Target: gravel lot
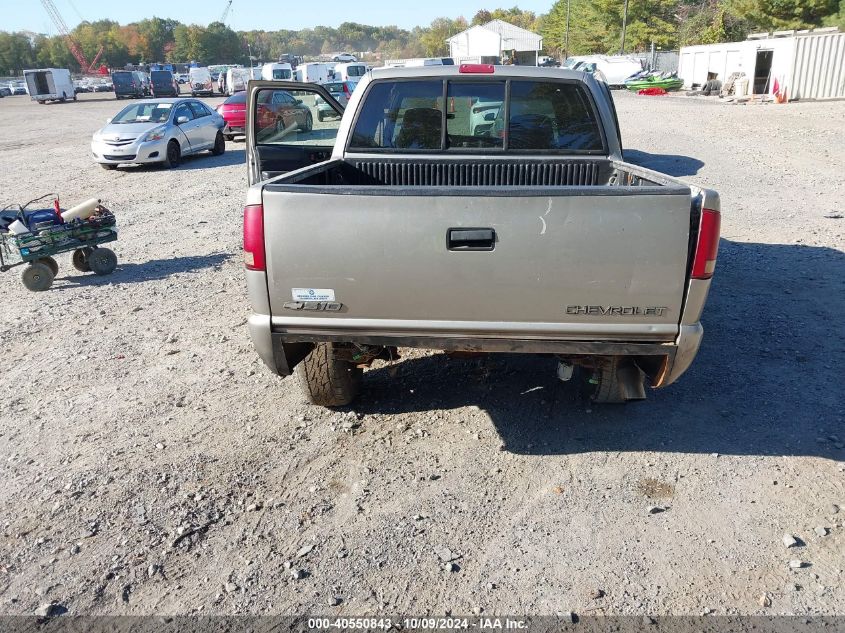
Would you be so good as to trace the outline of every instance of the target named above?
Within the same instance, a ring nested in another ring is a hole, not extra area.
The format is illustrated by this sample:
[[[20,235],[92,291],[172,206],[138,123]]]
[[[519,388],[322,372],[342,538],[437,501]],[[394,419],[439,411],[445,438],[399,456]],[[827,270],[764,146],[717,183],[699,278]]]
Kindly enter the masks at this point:
[[[108,173],[91,162],[89,136],[119,105],[107,95],[84,95],[78,103],[39,106],[22,97],[0,99],[0,206],[58,190],[66,207],[96,195],[119,217],[118,270],[109,278],[77,273],[62,255],[58,279],[46,294],[25,291],[16,269],[1,276],[0,466],[3,536],[0,551],[0,604],[4,613],[30,613],[53,601],[75,614],[295,613],[364,614],[394,613],[657,614],[845,614],[845,404],[841,379],[845,354],[845,218],[845,102],[727,106],[698,98],[616,95],[628,159],[716,188],[723,195],[723,237],[716,278],[705,317],[706,339],[697,361],[679,383],[625,408],[590,408],[573,385],[557,385],[552,360],[507,356],[457,361],[435,353],[409,352],[396,367],[375,366],[365,374],[365,394],[355,408],[333,413],[306,404],[295,381],[270,376],[253,351],[245,324],[248,311],[239,252],[245,177],[243,143],[229,143],[224,156],[188,158],[176,171],[136,167]],[[790,549],[782,541],[787,533],[799,539]]]

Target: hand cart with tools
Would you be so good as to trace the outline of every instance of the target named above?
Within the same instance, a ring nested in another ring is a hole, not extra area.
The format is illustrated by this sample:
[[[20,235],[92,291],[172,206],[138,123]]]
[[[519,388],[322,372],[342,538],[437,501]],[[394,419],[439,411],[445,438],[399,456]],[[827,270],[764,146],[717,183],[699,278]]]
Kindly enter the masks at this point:
[[[106,275],[112,273],[117,265],[117,257],[111,249],[100,246],[118,239],[115,216],[99,203],[88,217],[62,221],[57,195],[48,194],[22,205],[12,205],[0,211],[0,220],[5,220],[8,232],[0,232],[0,272],[5,272],[17,266],[26,265],[22,272],[22,280],[27,289],[34,291],[43,291],[50,288],[58,271],[58,264],[54,258],[58,253],[73,252],[72,263],[78,271]],[[54,209],[28,210],[29,205],[51,196],[55,196]],[[18,231],[10,230],[11,223],[17,225]]]

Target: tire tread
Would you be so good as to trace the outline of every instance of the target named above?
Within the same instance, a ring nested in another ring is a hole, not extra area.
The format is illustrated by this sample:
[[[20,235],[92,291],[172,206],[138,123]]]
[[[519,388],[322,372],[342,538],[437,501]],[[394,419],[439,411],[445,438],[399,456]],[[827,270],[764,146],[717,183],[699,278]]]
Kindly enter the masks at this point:
[[[336,359],[333,354],[334,346],[329,343],[318,343],[311,352],[302,362],[297,369],[298,377],[302,389],[313,404],[330,407],[347,405],[353,401],[359,392],[362,373],[361,369],[346,361]]]

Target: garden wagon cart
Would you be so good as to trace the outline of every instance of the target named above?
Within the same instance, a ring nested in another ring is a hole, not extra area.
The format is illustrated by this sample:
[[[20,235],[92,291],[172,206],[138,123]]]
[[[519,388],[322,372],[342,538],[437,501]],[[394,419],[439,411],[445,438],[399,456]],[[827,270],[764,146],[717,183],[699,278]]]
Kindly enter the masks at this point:
[[[116,222],[113,214],[102,205],[98,205],[93,215],[85,219],[76,219],[62,224],[48,223],[37,224],[28,231],[20,233],[0,233],[0,272],[5,272],[15,267],[23,265],[22,280],[27,289],[34,291],[43,291],[50,288],[58,271],[58,264],[53,256],[61,253],[72,252],[72,264],[78,271],[106,275],[112,273],[117,266],[117,257],[112,250],[100,245],[117,240]],[[16,208],[23,219],[26,208],[35,200]]]

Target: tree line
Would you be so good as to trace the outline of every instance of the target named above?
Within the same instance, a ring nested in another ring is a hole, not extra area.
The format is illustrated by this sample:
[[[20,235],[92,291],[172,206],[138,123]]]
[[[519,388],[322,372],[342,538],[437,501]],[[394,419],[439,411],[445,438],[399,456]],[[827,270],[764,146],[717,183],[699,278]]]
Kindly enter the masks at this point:
[[[249,55],[264,61],[275,60],[283,53],[312,56],[340,51],[370,51],[373,60],[448,55],[447,38],[471,26],[498,18],[543,35],[546,53],[554,55],[568,54],[613,53],[620,52],[623,0],[556,0],[545,15],[515,8],[478,11],[471,19],[440,17],[427,26],[404,29],[394,26],[371,26],[347,21],[337,27],[320,26],[299,30],[253,30],[236,32],[219,21],[204,26],[156,17],[125,25],[110,20],[84,21],[71,32],[90,62],[102,46],[101,63],[109,67],[122,67],[128,63],[183,62],[194,60],[204,64],[225,63],[249,63]],[[628,0],[626,51],[646,50],[652,45],[666,49],[686,45],[744,39],[749,32],[845,25],[845,0]],[[0,32],[0,75],[18,75],[27,67],[66,67],[79,72],[79,66],[62,37],[29,32]],[[569,34],[567,46],[566,27],[567,8],[569,12]]]

